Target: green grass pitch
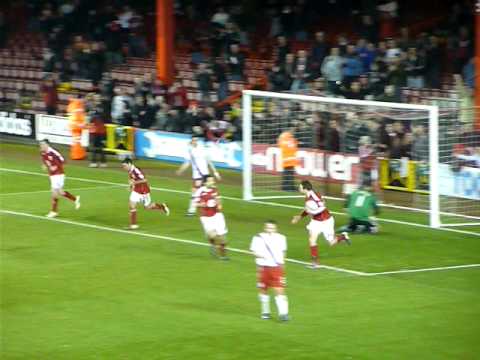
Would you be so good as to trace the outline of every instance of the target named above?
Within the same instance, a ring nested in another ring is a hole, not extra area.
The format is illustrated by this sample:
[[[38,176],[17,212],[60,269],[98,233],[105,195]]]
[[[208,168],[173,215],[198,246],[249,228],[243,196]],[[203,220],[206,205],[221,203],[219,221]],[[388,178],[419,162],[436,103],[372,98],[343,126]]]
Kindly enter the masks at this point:
[[[60,200],[58,221],[44,219],[50,205],[48,178],[42,175],[38,151],[34,146],[2,144],[0,148],[0,223],[1,227],[0,294],[0,359],[80,359],[421,359],[480,359],[480,267],[447,268],[480,263],[480,227],[461,228],[474,234],[454,232],[409,225],[403,222],[427,222],[415,213],[385,210],[380,217],[400,222],[381,222],[381,233],[374,236],[353,235],[353,246],[328,247],[322,240],[320,245],[321,263],[331,268],[313,271],[296,262],[286,265],[291,322],[260,321],[253,257],[247,254],[232,251],[229,263],[216,260],[209,255],[198,219],[184,217],[189,198],[190,179],[174,175],[175,166],[149,161],[139,161],[151,183],[155,200],[168,202],[173,213],[168,218],[157,212],[139,211],[140,231],[133,233],[123,230],[128,222],[126,175],[114,161],[106,169],[89,169],[84,162],[68,161],[66,189],[82,196],[82,208],[77,212],[65,198]],[[283,200],[280,205],[242,202],[239,174],[223,171],[224,179],[218,186],[222,194],[229,233],[229,247],[247,250],[252,235],[261,230],[265,218],[278,219],[281,232],[288,236],[288,258],[308,262],[305,222],[295,226],[288,222],[302,204],[300,199]],[[329,200],[328,205],[334,212],[342,212],[340,203]],[[343,225],[348,218],[337,213],[336,226]],[[398,272],[406,269],[422,271],[416,272]]]

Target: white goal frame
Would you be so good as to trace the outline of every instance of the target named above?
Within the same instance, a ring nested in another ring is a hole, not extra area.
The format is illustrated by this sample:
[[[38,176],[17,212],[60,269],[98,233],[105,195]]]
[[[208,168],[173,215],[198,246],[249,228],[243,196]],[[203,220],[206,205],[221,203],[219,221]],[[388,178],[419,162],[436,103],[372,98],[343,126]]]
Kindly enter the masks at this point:
[[[439,110],[438,106],[383,102],[337,98],[324,97],[253,90],[242,90],[243,136],[243,199],[249,201],[257,199],[253,196],[252,161],[252,97],[267,98],[327,103],[334,104],[383,107],[393,109],[416,110],[424,111],[428,112],[429,140],[429,167],[430,175],[429,182],[430,186],[429,199],[429,223],[432,228],[439,228],[441,225],[440,215],[439,172]]]

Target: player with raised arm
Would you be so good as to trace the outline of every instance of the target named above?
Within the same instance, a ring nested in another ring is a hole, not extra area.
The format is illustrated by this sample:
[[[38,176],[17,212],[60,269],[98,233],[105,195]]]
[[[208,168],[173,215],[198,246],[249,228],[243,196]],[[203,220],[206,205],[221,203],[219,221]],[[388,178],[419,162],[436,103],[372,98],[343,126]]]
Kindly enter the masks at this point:
[[[148,182],[143,172],[139,168],[135,166],[130,158],[127,158],[122,161],[122,167],[128,172],[129,178],[130,191],[129,206],[130,224],[128,228],[133,230],[139,228],[137,221],[137,204],[141,202],[146,210],[158,210],[164,212],[167,216],[171,213],[166,203],[158,203],[152,202]]]
[[[46,216],[50,218],[58,217],[58,200],[61,195],[75,203],[75,209],[79,209],[81,205],[80,202],[80,196],[76,196],[63,189],[65,180],[64,165],[65,161],[62,155],[57,150],[52,147],[47,139],[44,139],[39,142],[40,151],[43,164],[42,165],[42,169],[47,170],[50,180],[52,193],[51,202],[51,211]]]
[[[215,180],[213,176],[207,175],[204,179],[203,186],[199,187],[194,195],[194,205],[200,209],[200,220],[206,235],[211,245],[211,254],[222,260],[228,260],[226,253],[226,240],[225,236],[228,231],[226,225],[224,216],[222,212],[222,204],[218,190],[215,185]]]
[[[193,216],[195,213],[195,202],[194,195],[197,190],[202,184],[204,177],[210,174],[209,167],[210,167],[214,176],[218,180],[222,180],[214,165],[209,159],[202,145],[198,143],[198,138],[192,135],[190,146],[188,150],[188,155],[183,163],[175,174],[180,175],[190,166],[192,167],[192,177],[193,181],[192,188],[192,196],[187,214],[189,216]]]
[[[378,232],[378,226],[375,219],[371,217],[372,214],[377,215],[379,214],[379,208],[377,204],[377,200],[374,194],[370,192],[370,190],[367,184],[359,189],[352,192],[347,198],[346,204],[347,211],[350,216],[349,224],[340,228],[340,231],[353,232],[361,232],[373,234]]]
[[[277,232],[277,223],[272,220],[267,220],[264,225],[264,231],[256,235],[252,239],[250,249],[256,258],[257,272],[257,286],[259,289],[259,298],[261,305],[261,319],[271,319],[269,289],[272,288],[275,293],[275,299],[280,321],[289,321],[288,299],[285,293],[286,280],[284,271],[284,267],[287,248],[287,242],[285,236]]]
[[[310,268],[315,269],[319,267],[318,258],[318,250],[317,241],[320,234],[322,234],[331,247],[332,246],[343,241],[350,245],[351,243],[347,231],[337,235],[336,236],[334,226],[334,219],[327,208],[325,203],[320,194],[314,191],[311,182],[304,180],[299,186],[299,191],[305,195],[305,205],[302,213],[293,217],[291,222],[294,224],[298,223],[301,219],[307,216],[311,217],[310,223],[306,227],[309,233],[309,239],[310,251],[312,259],[312,264]]]

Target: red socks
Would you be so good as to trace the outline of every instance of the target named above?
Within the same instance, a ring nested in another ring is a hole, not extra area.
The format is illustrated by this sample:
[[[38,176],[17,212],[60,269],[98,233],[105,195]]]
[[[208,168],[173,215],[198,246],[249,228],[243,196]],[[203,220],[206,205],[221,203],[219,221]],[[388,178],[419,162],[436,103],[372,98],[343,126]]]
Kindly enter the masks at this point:
[[[63,195],[61,195],[68,199],[72,201],[75,201],[76,200],[76,196],[73,195],[67,191],[65,191]]]
[[[218,247],[220,256],[225,256],[226,254],[225,248],[225,244],[223,243],[219,244]]]
[[[318,259],[318,246],[316,245],[312,246],[310,246],[310,250],[312,259],[315,261],[319,260]]]
[[[52,208],[51,208],[53,212],[57,212],[58,208],[58,198],[52,198],[52,205],[51,203]]]

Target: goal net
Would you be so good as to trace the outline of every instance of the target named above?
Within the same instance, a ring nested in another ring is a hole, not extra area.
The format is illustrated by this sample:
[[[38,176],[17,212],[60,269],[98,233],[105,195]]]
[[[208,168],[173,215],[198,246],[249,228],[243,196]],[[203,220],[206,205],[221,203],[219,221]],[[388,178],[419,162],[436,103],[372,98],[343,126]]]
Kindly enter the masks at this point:
[[[299,181],[306,179],[312,181],[317,189],[328,198],[341,200],[354,189],[360,186],[368,186],[378,193],[382,205],[392,208],[403,220],[428,224],[434,227],[445,226],[480,225],[480,140],[473,130],[474,109],[445,108],[432,105],[378,102],[248,90],[243,92],[243,196],[245,200],[275,199],[287,203],[289,198],[302,196],[296,191]]]

